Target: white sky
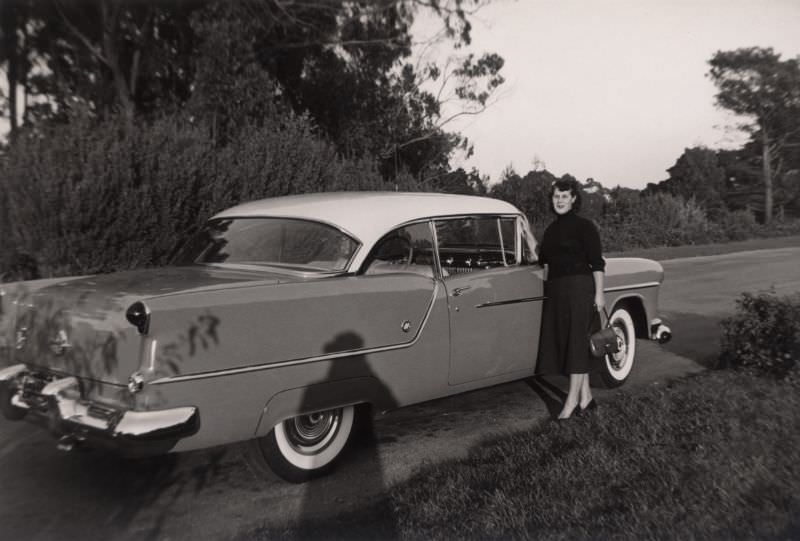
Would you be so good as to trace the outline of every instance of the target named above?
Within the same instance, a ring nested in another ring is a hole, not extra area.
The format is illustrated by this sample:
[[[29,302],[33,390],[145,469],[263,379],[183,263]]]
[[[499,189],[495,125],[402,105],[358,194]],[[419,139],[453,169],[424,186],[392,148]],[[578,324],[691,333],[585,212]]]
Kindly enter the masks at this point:
[[[475,144],[475,156],[458,164],[468,169],[474,166],[497,182],[503,169],[510,164],[520,175],[532,170],[535,157],[545,163],[548,170],[559,176],[569,172],[580,180],[592,177],[607,187],[621,185],[635,189],[667,178],[667,171],[687,147],[703,145],[713,148],[737,145],[744,139],[724,127],[735,125],[737,119],[714,107],[714,86],[706,76],[709,58],[717,51],[753,46],[772,47],[786,59],[800,56],[800,0],[495,0],[472,17],[473,52],[495,51],[505,59],[503,95],[493,106],[477,117],[465,117],[445,129],[460,131]],[[424,20],[414,27],[419,39],[426,33]]]

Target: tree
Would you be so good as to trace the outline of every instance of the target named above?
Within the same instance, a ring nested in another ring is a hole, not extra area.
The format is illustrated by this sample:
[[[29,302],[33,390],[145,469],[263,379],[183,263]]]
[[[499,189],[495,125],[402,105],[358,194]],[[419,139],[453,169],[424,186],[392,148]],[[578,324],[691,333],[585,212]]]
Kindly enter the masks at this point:
[[[709,76],[717,87],[716,104],[746,118],[748,122],[742,126],[760,146],[765,199],[765,223],[771,222],[773,213],[773,192],[774,176],[781,173],[783,154],[792,140],[800,135],[800,59],[784,60],[770,48],[751,47],[727,51],[719,51],[711,58]]]
[[[551,205],[549,197],[550,188],[557,178],[547,170],[530,171],[523,177],[517,174],[510,165],[502,174],[500,182],[492,186],[489,193],[490,196],[509,202],[524,212],[528,218],[537,237],[542,234],[546,225],[552,218]]]
[[[472,195],[487,195],[487,189],[488,177],[482,177],[477,169],[473,168],[470,172],[466,172],[463,168],[459,168],[451,172],[446,173],[440,176],[428,179],[425,185],[425,189],[433,191],[448,193]]]
[[[713,217],[724,210],[724,198],[726,191],[726,174],[724,169],[720,166],[717,153],[710,149],[703,147],[686,148],[674,165],[668,169],[669,178],[657,184],[649,184],[644,191],[645,195],[657,192],[664,192],[681,197],[687,201],[693,198],[699,204]]]
[[[468,56],[447,66],[411,66],[411,24],[420,13],[433,14],[444,23],[444,34],[456,46],[470,42],[469,17],[484,0],[311,0],[300,2],[281,0],[170,0],[46,0],[3,0],[0,4],[6,12],[16,5],[32,6],[24,22],[15,22],[16,28],[32,32],[29,39],[12,45],[10,36],[21,34],[4,32],[4,51],[16,48],[18,55],[2,54],[0,61],[9,65],[13,58],[33,57],[34,61],[16,77],[32,98],[28,111],[38,122],[66,121],[75,112],[99,119],[120,112],[126,117],[141,116],[152,118],[187,107],[196,118],[211,115],[220,136],[245,121],[264,124],[275,121],[275,111],[307,115],[347,158],[378,158],[385,178],[410,173],[420,181],[447,173],[451,154],[458,149],[470,150],[466,139],[445,129],[454,115],[480,113],[503,80],[499,73],[504,61],[498,55]],[[451,82],[449,95],[436,95],[422,89],[422,81],[437,78]],[[451,115],[442,114],[442,105],[451,97],[462,106]]]
[[[280,87],[285,98],[296,112],[308,111],[323,133],[334,141],[341,152],[350,157],[380,156],[384,176],[393,178],[405,170],[421,181],[440,176],[449,169],[449,156],[458,148],[469,152],[468,142],[459,135],[445,131],[448,123],[457,116],[481,112],[498,86],[502,84],[502,58],[492,53],[447,60],[444,64],[412,65],[409,60],[412,51],[410,29],[415,17],[425,9],[442,19],[448,36],[458,45],[469,42],[468,6],[479,6],[481,2],[473,0],[380,0],[352,2],[330,1],[286,3],[269,0],[249,0],[228,6],[228,16],[239,20],[237,34],[258,36],[252,44],[258,61]],[[422,90],[428,81],[439,82],[437,91]],[[458,103],[453,113],[445,113],[442,108],[452,101]]]

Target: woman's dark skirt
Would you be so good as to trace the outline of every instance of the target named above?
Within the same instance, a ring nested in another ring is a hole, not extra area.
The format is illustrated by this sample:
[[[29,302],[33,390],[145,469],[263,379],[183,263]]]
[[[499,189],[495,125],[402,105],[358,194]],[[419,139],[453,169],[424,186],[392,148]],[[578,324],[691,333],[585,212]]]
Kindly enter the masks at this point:
[[[599,326],[594,305],[595,286],[592,275],[585,274],[560,277],[545,282],[545,295],[536,374],[582,374],[594,371],[598,363],[589,353],[589,336],[594,329]]]

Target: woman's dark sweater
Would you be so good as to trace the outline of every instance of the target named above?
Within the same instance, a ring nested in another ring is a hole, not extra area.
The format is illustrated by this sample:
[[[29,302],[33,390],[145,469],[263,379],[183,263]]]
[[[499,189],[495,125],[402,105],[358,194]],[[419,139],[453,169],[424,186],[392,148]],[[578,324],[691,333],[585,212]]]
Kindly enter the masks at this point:
[[[548,280],[565,276],[584,274],[590,275],[595,271],[605,271],[605,262],[602,256],[602,249],[600,237],[596,227],[591,221],[578,215],[573,210],[563,215],[559,215],[547,228],[544,234],[539,255],[539,263],[548,265]]]

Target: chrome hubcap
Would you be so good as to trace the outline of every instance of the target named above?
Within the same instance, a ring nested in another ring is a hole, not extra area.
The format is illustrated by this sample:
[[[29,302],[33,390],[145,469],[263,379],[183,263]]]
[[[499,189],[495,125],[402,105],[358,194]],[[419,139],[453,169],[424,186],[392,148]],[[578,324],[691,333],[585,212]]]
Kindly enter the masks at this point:
[[[287,438],[291,446],[299,453],[317,452],[328,444],[338,428],[341,421],[342,409],[338,408],[296,417],[283,422]]]
[[[610,362],[613,368],[617,370],[621,369],[625,364],[627,360],[627,356],[628,351],[626,334],[624,329],[617,326],[613,326],[617,337],[618,352],[610,356]]]

